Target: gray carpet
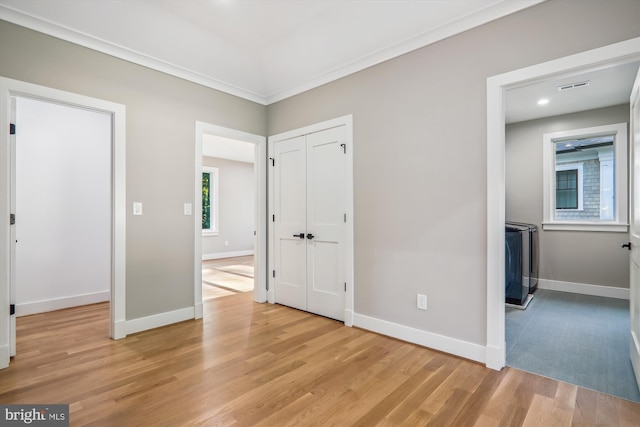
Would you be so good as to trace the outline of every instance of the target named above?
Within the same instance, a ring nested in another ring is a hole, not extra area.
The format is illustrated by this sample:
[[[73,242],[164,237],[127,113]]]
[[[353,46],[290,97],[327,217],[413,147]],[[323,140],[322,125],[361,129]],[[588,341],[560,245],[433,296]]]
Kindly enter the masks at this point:
[[[629,302],[624,300],[567,293],[539,289],[526,310],[506,308],[507,365],[522,370],[609,394],[640,403],[640,393],[636,384],[629,356],[630,335]]]

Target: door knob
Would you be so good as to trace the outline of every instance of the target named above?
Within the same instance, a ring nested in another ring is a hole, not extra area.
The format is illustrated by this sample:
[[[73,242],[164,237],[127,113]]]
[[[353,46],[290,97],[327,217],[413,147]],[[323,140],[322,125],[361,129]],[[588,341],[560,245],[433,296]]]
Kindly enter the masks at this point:
[[[298,234],[294,234],[293,237],[297,237],[301,239],[304,239],[305,237],[304,233],[300,233]]]
[[[626,249],[631,250],[632,246],[631,242],[629,242],[625,244],[622,244],[621,248],[628,248]]]
[[[314,235],[310,233],[309,233],[306,235],[307,239],[313,239],[314,237]]]

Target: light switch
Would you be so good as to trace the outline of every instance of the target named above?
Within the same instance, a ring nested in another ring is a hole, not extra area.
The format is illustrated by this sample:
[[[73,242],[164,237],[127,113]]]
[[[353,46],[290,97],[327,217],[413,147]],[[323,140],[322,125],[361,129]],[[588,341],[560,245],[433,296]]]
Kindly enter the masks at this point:
[[[140,202],[133,202],[133,215],[142,215],[142,203]]]
[[[192,215],[192,204],[190,203],[184,203],[184,214],[185,216],[189,216]]]

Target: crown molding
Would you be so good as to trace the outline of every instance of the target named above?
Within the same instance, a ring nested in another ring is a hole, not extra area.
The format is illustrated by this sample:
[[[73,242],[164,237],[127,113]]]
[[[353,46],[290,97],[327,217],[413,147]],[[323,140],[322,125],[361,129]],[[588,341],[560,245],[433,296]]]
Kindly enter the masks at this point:
[[[142,66],[223,92],[261,104],[266,106],[266,97],[185,68],[96,37],[10,8],[4,5],[0,5],[0,19],[54,37],[118,58]]]
[[[259,94],[216,79],[211,77],[125,47],[55,23],[28,14],[0,4],[0,19],[133,63],[245,99],[264,105],[269,105],[363,70],[375,65],[484,24],[543,2],[547,0],[521,0],[519,1],[503,1],[424,33],[365,56],[308,80],[281,90],[274,91],[270,94]]]
[[[277,102],[366,69],[370,67],[426,46],[471,29],[543,2],[548,0],[523,0],[519,1],[504,1],[490,6],[459,19],[445,24],[437,28],[408,39],[389,47],[381,49],[374,53],[365,56],[328,72],[284,90],[267,95],[267,105]]]

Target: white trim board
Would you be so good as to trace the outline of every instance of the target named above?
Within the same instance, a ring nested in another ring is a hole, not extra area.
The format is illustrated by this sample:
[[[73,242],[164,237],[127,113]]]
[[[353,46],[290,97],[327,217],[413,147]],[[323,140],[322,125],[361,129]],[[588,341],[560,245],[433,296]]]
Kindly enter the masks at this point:
[[[628,300],[630,299],[630,290],[626,288],[589,284],[550,280],[546,279],[538,279],[538,288],[548,290],[579,294],[605,297]]]
[[[110,299],[110,291],[102,291],[104,292],[99,292],[52,299],[25,303],[16,305],[16,315],[17,317],[63,309],[109,301]]]
[[[247,256],[254,255],[255,250],[247,250],[243,251],[238,251],[224,252],[208,254],[202,254],[202,260],[209,260],[229,258],[234,257]]]
[[[486,351],[484,346],[433,333],[407,326],[355,313],[353,326],[412,343],[482,363],[485,363],[486,355]]]
[[[144,317],[126,321],[126,330],[127,334],[131,334],[148,330],[188,320],[194,319],[195,313],[195,307],[188,307],[185,308]]]
[[[498,370],[502,369],[506,363],[505,314],[504,306],[505,296],[505,263],[504,240],[505,202],[505,90],[564,75],[570,75],[581,71],[633,62],[640,59],[640,37],[632,39],[539,64],[487,78],[487,249],[487,275],[486,279],[487,293],[487,367]]]

